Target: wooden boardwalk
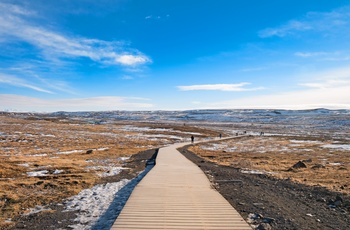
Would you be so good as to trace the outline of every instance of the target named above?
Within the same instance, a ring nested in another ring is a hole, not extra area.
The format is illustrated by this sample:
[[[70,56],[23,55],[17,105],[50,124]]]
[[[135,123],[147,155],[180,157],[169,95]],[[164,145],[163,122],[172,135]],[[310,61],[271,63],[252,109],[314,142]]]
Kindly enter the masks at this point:
[[[135,188],[125,206],[115,222],[111,229],[150,229],[154,230],[159,229],[172,229],[176,230],[185,229],[195,229],[202,230],[206,229],[245,230],[252,229],[237,212],[216,190],[212,188],[208,179],[198,166],[194,164],[175,149],[185,144],[176,144],[171,146],[159,149],[156,165]]]

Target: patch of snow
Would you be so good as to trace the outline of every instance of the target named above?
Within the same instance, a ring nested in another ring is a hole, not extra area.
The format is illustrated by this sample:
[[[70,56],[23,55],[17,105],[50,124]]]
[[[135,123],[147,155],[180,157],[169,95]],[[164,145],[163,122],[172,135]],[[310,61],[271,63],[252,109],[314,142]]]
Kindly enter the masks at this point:
[[[30,155],[28,156],[37,157],[43,157],[48,155],[46,154],[32,154],[34,155]]]
[[[324,145],[320,147],[327,148],[341,150],[347,151],[350,150],[350,145],[348,144],[326,144],[328,145]]]
[[[25,216],[29,216],[29,215],[38,213],[44,211],[50,211],[53,209],[47,208],[46,208],[42,206],[36,205],[38,206],[33,207],[35,208],[30,208],[30,212],[23,215]]]
[[[97,151],[101,151],[108,150],[110,148],[108,147],[101,147],[103,148],[98,148]]]
[[[292,143],[296,143],[311,144],[323,144],[323,142],[319,141],[304,140],[288,140]]]
[[[122,170],[127,169],[122,167],[106,166],[89,166],[88,169],[92,169],[98,171],[104,170],[102,171],[105,171],[101,173],[97,173],[98,176],[103,177],[114,176],[119,174]]]
[[[26,173],[27,175],[32,177],[41,176],[48,176],[46,175],[50,172],[46,170],[40,170],[42,171],[27,172]]]
[[[49,134],[41,134],[41,136],[46,137],[57,137],[55,135]]]
[[[328,163],[333,166],[337,166],[342,165],[342,163],[337,162],[333,163]]]
[[[240,171],[241,173],[250,174],[260,174],[258,175],[265,174],[273,174],[272,172],[268,172],[263,170],[253,170],[245,169],[241,169]]]
[[[19,166],[27,167],[31,166],[27,163],[22,163],[24,164],[16,164]]]
[[[81,230],[96,229],[110,229],[127,201],[133,189],[146,174],[151,170],[153,166],[149,166],[136,177],[130,181],[125,179],[119,182],[100,185],[97,185],[90,189],[86,189],[82,191],[76,196],[69,198],[66,203],[65,211],[78,211],[77,216],[75,219],[76,224],[69,226],[73,229]]]
[[[80,212],[74,221],[78,223],[71,227],[78,230],[85,229],[91,229],[91,227],[99,218],[106,210],[112,202],[115,197],[115,194],[127,184],[130,180],[125,179],[119,182],[97,185],[89,189],[82,190],[79,194],[68,199],[66,203],[66,211],[76,211]]]
[[[116,160],[122,161],[125,161],[130,159],[130,155],[129,157],[120,157]]]
[[[60,174],[64,172],[64,170],[60,170],[56,169],[52,174]]]
[[[69,151],[65,151],[55,153],[57,154],[62,154],[67,155],[75,153],[81,153],[86,151],[83,150],[73,150]]]

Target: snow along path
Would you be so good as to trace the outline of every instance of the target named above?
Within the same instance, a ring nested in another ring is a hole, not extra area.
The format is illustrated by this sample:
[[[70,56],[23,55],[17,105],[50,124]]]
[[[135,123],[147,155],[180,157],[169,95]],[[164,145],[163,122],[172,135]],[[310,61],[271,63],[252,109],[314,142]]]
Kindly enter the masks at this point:
[[[89,189],[82,190],[79,194],[68,199],[65,203],[65,207],[66,211],[78,211],[77,217],[73,220],[77,223],[68,227],[78,230],[83,230],[94,229],[99,230],[106,229],[110,229],[113,223],[121,211],[134,188],[151,169],[154,166],[150,165],[134,179],[130,180],[125,179],[118,182],[97,185]]]

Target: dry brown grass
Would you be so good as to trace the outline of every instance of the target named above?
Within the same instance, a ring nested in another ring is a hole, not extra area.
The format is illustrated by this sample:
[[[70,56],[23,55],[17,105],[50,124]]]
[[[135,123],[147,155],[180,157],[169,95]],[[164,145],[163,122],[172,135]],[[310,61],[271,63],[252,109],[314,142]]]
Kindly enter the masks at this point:
[[[92,166],[122,166],[123,162],[118,158],[124,156],[130,156],[143,150],[155,148],[189,138],[191,132],[199,132],[198,137],[217,136],[216,132],[197,127],[178,125],[120,122],[98,125],[90,124],[83,120],[62,120],[54,118],[38,119],[34,117],[29,119],[12,116],[0,116],[0,227],[7,225],[4,221],[17,215],[21,215],[37,205],[44,205],[64,199],[78,193],[83,189],[91,187],[101,180],[98,174],[104,170]],[[28,176],[26,172],[33,172],[47,170],[47,176]],[[143,131],[125,129],[126,125],[132,125],[138,127],[148,127]],[[62,173],[54,174],[55,170],[62,170]],[[92,154],[87,154],[86,150],[93,150]],[[62,154],[62,152],[75,151],[68,154]]]
[[[318,138],[287,137],[283,136],[274,136],[272,137],[244,137],[214,144],[210,143],[191,147],[190,150],[200,155],[210,161],[215,162],[221,165],[229,165],[240,168],[245,169],[265,171],[278,178],[290,178],[295,181],[310,185],[319,185],[324,186],[334,191],[350,194],[350,150],[335,148],[325,148],[324,146],[328,144],[338,145],[342,144],[346,145],[350,145],[349,140],[333,140]],[[299,161],[304,161],[307,168],[292,169],[292,166]]]

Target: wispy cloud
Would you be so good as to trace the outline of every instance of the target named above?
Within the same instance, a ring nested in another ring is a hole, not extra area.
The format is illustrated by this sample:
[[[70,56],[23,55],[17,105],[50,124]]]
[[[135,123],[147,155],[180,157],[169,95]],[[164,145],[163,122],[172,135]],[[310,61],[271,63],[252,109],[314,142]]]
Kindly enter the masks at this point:
[[[182,91],[204,90],[221,91],[231,91],[235,92],[250,91],[260,90],[264,89],[263,87],[251,88],[246,88],[243,86],[250,85],[250,83],[244,82],[243,83],[233,84],[211,84],[197,85],[181,86],[177,86],[178,89]]]
[[[145,101],[149,101],[149,99],[141,98],[125,97],[107,96],[102,97],[82,98],[65,99],[55,100],[48,100],[36,98],[14,95],[4,94],[0,94],[0,111],[8,110],[15,111],[30,111],[43,112],[66,111],[96,111],[119,110],[143,110],[152,108],[154,105],[150,103],[146,103]]]
[[[282,37],[300,32],[313,31],[327,33],[327,31],[332,31],[333,35],[335,31],[342,33],[349,30],[350,16],[349,12],[350,6],[344,6],[346,7],[339,8],[330,12],[309,12],[303,17],[299,19],[295,20],[291,20],[284,24],[280,26],[273,28],[269,28],[262,30],[258,33],[260,37],[265,38],[275,36]]]
[[[300,83],[299,85],[302,86],[310,88],[323,89],[339,88],[346,87],[350,87],[350,68],[338,68],[340,69],[335,69],[323,72],[317,72],[310,76],[305,76],[305,79],[309,79],[309,81]]]
[[[328,55],[330,53],[324,52],[297,52],[293,54],[296,56],[306,58],[312,57],[316,57]]]
[[[60,58],[88,58],[95,62],[110,65],[135,66],[152,62],[149,57],[137,50],[128,48],[122,42],[116,41],[106,41],[81,37],[77,36],[64,34],[64,33],[36,25],[31,19],[35,13],[27,11],[27,10],[19,6],[4,3],[0,3],[0,11],[2,12],[0,15],[0,37],[5,41],[10,42],[14,39],[18,42],[24,42],[32,45],[40,50],[42,55],[45,59]]]
[[[50,93],[48,94],[53,94],[53,92],[48,90],[32,84],[23,79],[17,78],[19,77],[3,74],[0,73],[0,85],[3,84],[11,85],[17,87],[21,87],[31,89],[39,92]]]

